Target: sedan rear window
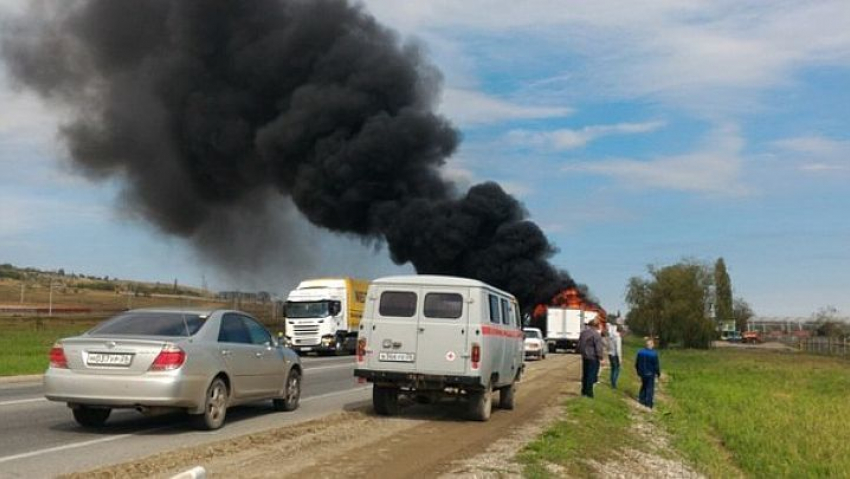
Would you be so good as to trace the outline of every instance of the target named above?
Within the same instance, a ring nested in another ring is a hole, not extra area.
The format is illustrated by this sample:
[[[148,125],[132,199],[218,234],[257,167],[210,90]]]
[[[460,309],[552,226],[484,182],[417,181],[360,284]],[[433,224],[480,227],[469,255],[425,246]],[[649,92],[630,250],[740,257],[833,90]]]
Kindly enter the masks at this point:
[[[90,330],[87,334],[94,335],[134,335],[157,336],[190,336],[196,333],[201,327],[206,317],[195,314],[152,312],[130,312],[115,317]]]
[[[413,317],[416,312],[417,295],[413,292],[395,291],[386,291],[381,294],[379,306],[379,315],[386,317]]]

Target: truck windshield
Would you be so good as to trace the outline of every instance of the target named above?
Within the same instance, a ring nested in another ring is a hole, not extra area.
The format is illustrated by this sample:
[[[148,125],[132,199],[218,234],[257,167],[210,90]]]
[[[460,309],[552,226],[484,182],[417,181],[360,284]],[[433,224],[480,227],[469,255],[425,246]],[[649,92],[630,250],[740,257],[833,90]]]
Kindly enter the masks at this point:
[[[287,302],[285,306],[285,316],[288,318],[317,318],[329,316],[329,301],[317,301],[313,302]]]

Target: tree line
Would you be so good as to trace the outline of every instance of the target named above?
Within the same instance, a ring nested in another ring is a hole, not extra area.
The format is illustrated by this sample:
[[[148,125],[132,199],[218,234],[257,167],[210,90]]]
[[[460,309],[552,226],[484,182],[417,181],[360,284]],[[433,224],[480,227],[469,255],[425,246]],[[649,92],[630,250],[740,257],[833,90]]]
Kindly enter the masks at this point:
[[[626,302],[629,308],[626,320],[631,330],[640,335],[656,337],[661,348],[675,343],[687,348],[707,348],[718,335],[718,324],[735,322],[739,331],[745,329],[747,321],[753,316],[753,311],[744,299],[733,297],[731,282],[723,258],[719,258],[713,266],[694,260],[684,260],[672,265],[662,267],[648,266],[648,277],[631,277],[626,290]]]

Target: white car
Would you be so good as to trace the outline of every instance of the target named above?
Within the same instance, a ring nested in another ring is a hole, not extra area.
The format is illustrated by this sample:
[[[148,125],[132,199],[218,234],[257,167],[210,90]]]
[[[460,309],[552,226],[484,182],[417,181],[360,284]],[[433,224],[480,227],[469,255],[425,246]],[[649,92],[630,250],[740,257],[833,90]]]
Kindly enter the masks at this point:
[[[523,328],[524,338],[524,350],[525,358],[533,357],[541,360],[546,358],[547,351],[546,346],[546,342],[540,329],[527,327]]]

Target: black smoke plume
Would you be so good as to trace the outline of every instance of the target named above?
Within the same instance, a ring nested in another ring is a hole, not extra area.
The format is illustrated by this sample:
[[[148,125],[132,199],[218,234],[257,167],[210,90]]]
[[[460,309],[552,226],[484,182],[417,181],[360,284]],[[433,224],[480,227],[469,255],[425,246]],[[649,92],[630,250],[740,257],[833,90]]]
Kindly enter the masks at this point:
[[[439,170],[460,142],[457,130],[434,111],[442,79],[415,44],[404,43],[362,9],[343,0],[180,0],[59,0],[34,3],[28,14],[3,24],[2,54],[12,79],[70,113],[60,132],[74,162],[92,177],[122,177],[128,204],[164,232],[190,239],[200,250],[230,257],[219,261],[232,267],[235,259],[261,256],[257,241],[241,240],[263,228],[269,198],[288,198],[311,223],[337,233],[352,234],[377,243],[386,241],[393,260],[400,264],[411,262],[419,273],[450,274],[480,279],[512,292],[527,306],[550,299],[557,291],[573,284],[569,276],[546,261],[555,250],[517,201],[492,182],[478,185],[461,195]],[[277,235],[260,234],[262,244]]]

